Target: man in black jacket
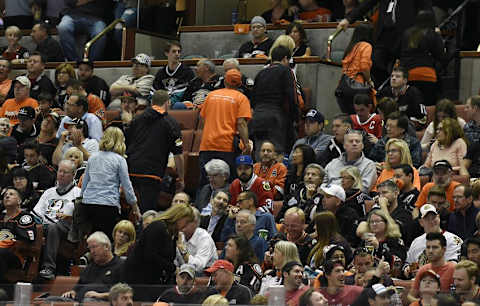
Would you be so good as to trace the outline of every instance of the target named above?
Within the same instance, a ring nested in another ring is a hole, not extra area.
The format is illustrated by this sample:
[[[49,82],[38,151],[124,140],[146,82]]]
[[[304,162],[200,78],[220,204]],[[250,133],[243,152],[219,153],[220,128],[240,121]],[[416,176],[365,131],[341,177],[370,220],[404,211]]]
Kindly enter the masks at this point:
[[[399,57],[400,43],[403,32],[415,23],[415,17],[420,10],[432,10],[432,0],[366,0],[353,10],[339,23],[338,28],[346,29],[349,24],[361,19],[368,12],[373,9],[375,5],[379,4],[378,8],[379,16],[376,25],[375,38],[376,42],[374,51],[373,68],[372,72],[375,78],[376,83],[381,84],[384,80],[388,78],[393,61]]]
[[[48,32],[48,28],[47,24],[43,23],[39,23],[34,25],[32,29],[31,36],[34,41],[37,45],[35,51],[38,51],[46,57],[48,62],[63,62],[65,59],[62,49],[58,41],[54,40],[53,38],[49,36]]]
[[[167,107],[169,99],[168,91],[162,90],[157,90],[152,97],[152,106],[146,109],[145,112],[134,119],[126,131],[126,139],[129,170],[133,185],[138,192],[141,212],[144,212],[151,209],[156,210],[156,204],[158,200],[158,194],[160,191],[160,184],[164,176],[170,151],[174,156],[177,173],[179,177],[179,189],[183,189],[183,154],[181,132],[178,124],[174,118],[167,113]]]
[[[252,106],[254,110],[254,114],[249,127],[250,127],[253,133],[253,140],[256,145],[255,156],[259,156],[260,144],[265,140],[274,141],[277,145],[277,151],[283,153],[290,152],[291,147],[295,138],[294,126],[294,122],[298,121],[299,112],[296,89],[296,82],[292,71],[289,66],[289,60],[291,56],[290,50],[282,46],[280,46],[271,51],[272,63],[258,73],[255,79],[252,95]]]
[[[57,27],[60,38],[60,42],[66,57],[70,61],[77,61],[81,59],[76,50],[76,41],[75,34],[81,30],[86,31],[90,39],[100,33],[106,26],[104,19],[106,13],[112,11],[113,4],[111,0],[65,0],[68,7],[60,23]],[[104,49],[108,38],[105,36],[101,38],[92,46],[89,58],[94,61],[102,58]]]

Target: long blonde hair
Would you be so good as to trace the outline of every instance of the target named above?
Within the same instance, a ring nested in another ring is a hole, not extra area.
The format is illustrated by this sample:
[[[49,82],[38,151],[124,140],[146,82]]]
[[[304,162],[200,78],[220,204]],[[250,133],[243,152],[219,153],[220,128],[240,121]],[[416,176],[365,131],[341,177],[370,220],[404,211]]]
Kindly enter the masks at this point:
[[[176,234],[175,227],[175,223],[183,218],[188,218],[187,222],[192,222],[194,219],[194,212],[191,206],[187,204],[178,204],[172,206],[167,210],[156,217],[155,217],[153,221],[163,221],[167,225],[168,229],[171,234]]]
[[[115,226],[113,230],[112,235],[113,239],[115,239],[115,235],[118,230],[122,230],[128,234],[129,240],[118,248],[119,249],[115,248],[114,253],[118,256],[120,256],[127,253],[129,247],[135,242],[136,238],[136,233],[135,228],[132,222],[128,220],[120,220]]]
[[[393,145],[397,147],[400,151],[401,157],[400,164],[407,164],[413,167],[412,159],[411,157],[410,150],[407,143],[403,140],[394,138],[388,140],[385,146],[385,152],[388,152],[389,148]],[[385,160],[385,169],[390,170],[392,166],[391,165],[388,158],[388,153],[386,153]]]
[[[214,294],[216,295],[211,295],[209,296],[203,301],[202,306],[208,306],[212,305],[223,306],[228,306],[229,304],[228,300],[226,298],[219,294]]]
[[[284,259],[281,265],[281,267],[276,267],[282,269],[284,265],[288,262],[292,261],[301,262],[297,246],[292,242],[286,241],[278,241],[275,245],[275,250],[279,251],[279,252],[283,255]]]
[[[116,127],[108,127],[105,131],[100,141],[99,146],[99,150],[104,151],[110,151],[118,154],[124,157],[126,151],[125,138],[122,131]]]
[[[368,216],[367,222],[368,226],[368,231],[371,232],[370,224],[371,218],[374,214],[382,218],[385,222],[386,227],[385,232],[385,237],[388,238],[401,238],[401,234],[399,226],[396,223],[390,215],[385,213],[383,210],[379,209],[373,209]]]

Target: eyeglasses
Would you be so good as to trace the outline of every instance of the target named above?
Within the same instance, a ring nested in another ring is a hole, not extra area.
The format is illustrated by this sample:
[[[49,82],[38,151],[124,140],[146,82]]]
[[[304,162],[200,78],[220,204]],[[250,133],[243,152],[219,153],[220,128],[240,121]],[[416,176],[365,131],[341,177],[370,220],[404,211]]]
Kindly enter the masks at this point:
[[[385,221],[383,220],[371,220],[369,223],[373,225],[378,224],[385,223]]]
[[[251,25],[251,29],[261,29],[265,27],[261,25],[253,25],[252,27]]]
[[[464,195],[457,195],[459,196],[454,196],[452,197],[453,199],[454,200],[466,198],[465,197]]]

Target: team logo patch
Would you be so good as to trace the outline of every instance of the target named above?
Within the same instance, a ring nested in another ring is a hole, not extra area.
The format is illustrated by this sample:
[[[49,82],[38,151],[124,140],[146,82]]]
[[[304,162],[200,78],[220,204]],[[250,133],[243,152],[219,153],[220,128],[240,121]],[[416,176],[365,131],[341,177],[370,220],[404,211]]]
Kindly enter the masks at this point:
[[[24,215],[20,218],[19,223],[22,225],[28,225],[32,223],[33,222],[33,218],[29,215]]]
[[[178,148],[179,147],[183,145],[183,142],[181,138],[177,138],[179,139],[175,140],[175,144]]]
[[[270,183],[267,181],[263,181],[262,184],[264,190],[266,191],[270,191],[271,189]]]
[[[3,229],[5,230],[0,230],[0,241],[9,240],[11,240],[15,238],[14,234],[9,231],[8,229]]]

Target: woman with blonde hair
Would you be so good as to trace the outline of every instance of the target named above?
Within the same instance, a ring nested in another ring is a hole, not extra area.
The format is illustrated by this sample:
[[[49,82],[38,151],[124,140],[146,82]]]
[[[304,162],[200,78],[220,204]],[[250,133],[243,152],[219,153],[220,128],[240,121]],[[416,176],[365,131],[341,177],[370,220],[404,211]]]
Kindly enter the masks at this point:
[[[178,237],[178,233],[190,222],[194,220],[194,212],[191,206],[187,204],[178,204],[171,207],[167,210],[154,218],[153,222],[145,228],[136,243],[125,262],[123,279],[133,287],[135,291],[136,299],[143,301],[148,301],[155,300],[158,296],[158,285],[163,285],[170,284],[175,282],[175,268],[174,260],[176,256],[176,245]]]
[[[372,210],[369,214],[366,222],[362,222],[357,229],[357,234],[361,234],[362,242],[361,246],[371,250],[376,258],[382,258],[393,267],[399,263],[401,267],[406,258],[406,250],[403,241],[399,225],[397,224],[386,210],[377,208]]]
[[[74,184],[77,185],[81,186],[80,182],[82,181],[82,177],[86,169],[87,164],[88,163],[84,161],[84,156],[82,151],[76,147],[72,147],[66,151],[64,155],[63,159],[67,159],[71,161],[75,164],[76,169],[74,177]]]
[[[140,220],[141,216],[140,211],[136,203],[137,201],[128,173],[128,168],[126,160],[124,156],[126,147],[123,133],[119,128],[113,127],[109,127],[104,133],[99,146],[100,151],[90,156],[87,167],[85,171],[82,186],[82,194],[83,198],[80,207],[80,213],[82,220],[78,223],[89,223],[92,227],[92,231],[101,231],[105,233],[111,234],[115,225],[120,218],[120,187],[122,187],[124,192],[127,203],[132,206],[135,217]]]
[[[287,48],[290,52],[292,55],[295,48],[295,42],[291,36],[284,34],[281,35],[277,37],[277,38],[270,49],[269,57],[271,58],[271,53],[275,48],[279,46],[283,46]]]
[[[135,227],[131,221],[127,220],[120,220],[115,226],[112,233],[113,239],[113,253],[117,256],[127,256],[131,249],[131,248],[135,242],[136,234]]]
[[[262,279],[261,287],[259,293],[261,295],[265,295],[269,287],[273,285],[277,285],[281,284],[282,279],[281,275],[281,271],[284,265],[288,262],[292,261],[301,262],[297,246],[292,242],[280,240],[275,244],[273,254],[271,254],[272,258],[273,266],[272,270],[265,271],[264,276]]]
[[[227,299],[221,295],[219,294],[214,294],[216,295],[211,295],[209,296],[203,301],[202,306],[208,306],[212,305],[221,306],[229,306],[229,303]]]
[[[61,63],[56,67],[55,72],[55,84],[57,91],[55,97],[56,107],[60,107],[63,109],[69,95],[67,92],[67,85],[70,79],[76,79],[76,75],[74,67],[68,63]]]
[[[29,51],[18,43],[22,39],[22,34],[21,29],[13,25],[8,27],[5,31],[5,37],[7,41],[8,45],[0,49],[0,54],[2,58],[10,61],[14,64],[22,63],[30,57]]]
[[[413,170],[414,174],[413,180],[413,184],[415,188],[420,191],[421,189],[419,174],[417,170],[413,165],[412,159],[408,145],[404,140],[394,138],[390,138],[387,142],[385,146],[385,153],[386,151],[385,161],[382,166],[383,169],[378,178],[375,186],[373,191],[376,191],[376,186],[385,181],[393,178],[395,173],[393,168],[402,164],[407,164],[411,166]]]
[[[313,269],[321,267],[324,261],[323,253],[324,247],[333,244],[342,246],[345,251],[344,252],[347,266],[353,258],[353,254],[349,244],[343,236],[339,233],[337,221],[335,215],[329,211],[324,211],[315,215],[314,220],[316,231],[316,238],[317,242],[311,251],[309,255],[308,261]]]
[[[467,151],[467,142],[466,144],[464,133],[457,120],[452,118],[446,118],[441,121],[436,130],[436,141],[433,143],[425,161],[424,166],[430,169],[437,160],[447,160],[451,165],[453,170],[457,172],[460,170],[460,166]]]
[[[366,212],[365,203],[372,200],[366,193],[362,191],[363,186],[360,171],[357,167],[353,166],[345,166],[340,172],[341,180],[341,184],[346,194],[345,205],[349,206],[355,209],[361,218],[365,217]]]

